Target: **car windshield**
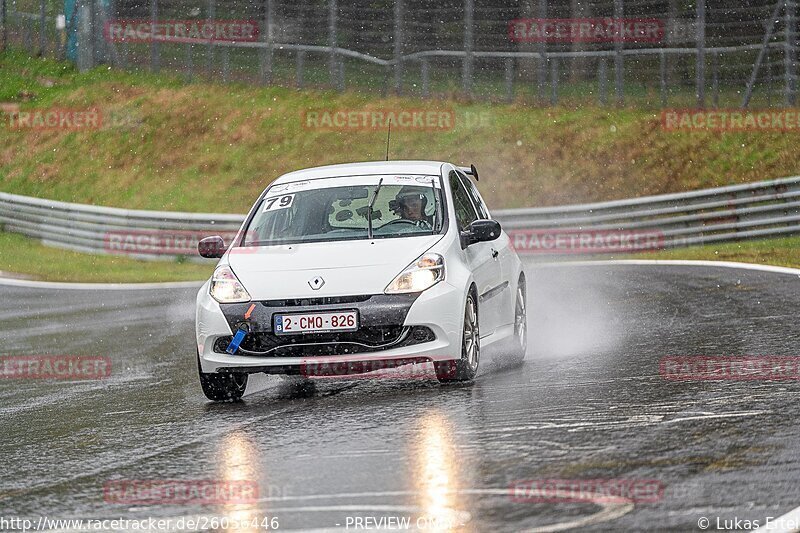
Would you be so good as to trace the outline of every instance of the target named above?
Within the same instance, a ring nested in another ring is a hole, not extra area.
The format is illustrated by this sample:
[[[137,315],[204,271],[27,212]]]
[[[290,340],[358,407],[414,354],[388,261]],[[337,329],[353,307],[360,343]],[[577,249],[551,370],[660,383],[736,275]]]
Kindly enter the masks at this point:
[[[261,246],[296,243],[368,239],[371,222],[373,238],[394,238],[436,234],[442,231],[444,219],[439,178],[434,176],[398,176],[388,175],[320,179],[276,185],[270,188],[257,207],[254,215],[245,232],[244,246]],[[370,221],[370,203],[372,208]]]

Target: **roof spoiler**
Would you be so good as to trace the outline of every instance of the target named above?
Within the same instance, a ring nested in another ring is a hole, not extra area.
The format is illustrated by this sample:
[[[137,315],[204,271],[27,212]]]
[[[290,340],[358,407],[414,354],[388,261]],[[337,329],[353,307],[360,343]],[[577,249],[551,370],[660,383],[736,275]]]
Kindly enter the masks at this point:
[[[473,176],[476,181],[479,181],[479,176],[476,168],[473,163],[472,165],[471,163],[470,167],[459,167],[459,171],[460,170],[466,174],[469,175]]]

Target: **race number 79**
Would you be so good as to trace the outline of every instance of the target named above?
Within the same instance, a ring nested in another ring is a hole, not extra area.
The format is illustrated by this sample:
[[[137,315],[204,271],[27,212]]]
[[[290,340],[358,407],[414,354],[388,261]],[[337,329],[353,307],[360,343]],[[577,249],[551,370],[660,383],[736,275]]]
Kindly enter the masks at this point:
[[[287,194],[289,195],[278,196],[270,198],[266,198],[264,201],[264,207],[263,212],[274,210],[287,208],[291,206],[294,198],[294,194]]]

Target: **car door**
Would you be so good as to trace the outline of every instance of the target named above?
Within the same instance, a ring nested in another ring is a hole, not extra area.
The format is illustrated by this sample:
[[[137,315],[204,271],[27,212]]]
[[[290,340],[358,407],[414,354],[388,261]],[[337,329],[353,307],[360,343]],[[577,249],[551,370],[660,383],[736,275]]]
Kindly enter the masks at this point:
[[[492,242],[480,242],[469,245],[464,251],[466,262],[472,272],[477,287],[480,336],[484,337],[494,332],[498,325],[498,299],[494,297],[496,288],[501,282],[499,265],[497,257],[493,256]],[[470,197],[466,187],[456,171],[452,171],[449,176],[449,182],[454,203],[458,231],[465,231],[470,224],[479,218],[477,209]]]
[[[500,281],[495,296],[498,310],[497,319],[497,326],[513,324],[517,279],[510,279],[517,273],[515,253],[510,246],[510,237],[503,231],[498,239],[489,243],[492,254],[499,266]],[[466,190],[477,209],[478,217],[484,219],[490,219],[491,217],[487,207],[476,186],[465,174],[459,173],[465,185]]]

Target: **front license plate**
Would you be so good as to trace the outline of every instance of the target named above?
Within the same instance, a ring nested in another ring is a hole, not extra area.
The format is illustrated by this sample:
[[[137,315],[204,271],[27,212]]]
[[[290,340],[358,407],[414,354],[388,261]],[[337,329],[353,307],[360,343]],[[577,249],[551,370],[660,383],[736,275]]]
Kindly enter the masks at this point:
[[[275,334],[317,333],[336,331],[354,331],[358,329],[358,312],[354,310],[332,312],[300,314],[276,314],[274,320],[274,330]]]

